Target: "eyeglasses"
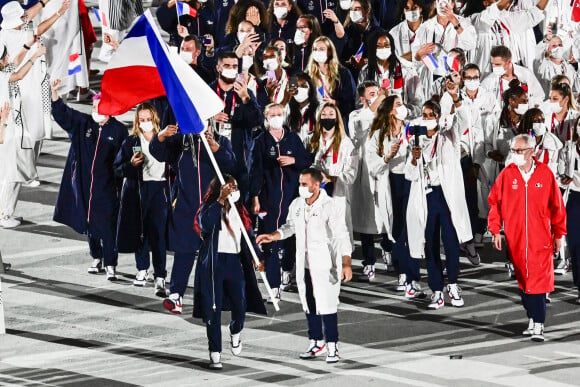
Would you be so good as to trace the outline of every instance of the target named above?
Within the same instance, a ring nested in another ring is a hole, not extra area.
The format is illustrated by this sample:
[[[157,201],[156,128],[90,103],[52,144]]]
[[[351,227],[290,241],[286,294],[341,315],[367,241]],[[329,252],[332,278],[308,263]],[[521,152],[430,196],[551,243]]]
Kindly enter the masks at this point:
[[[533,148],[525,148],[517,149],[513,148],[511,149],[510,149],[512,153],[519,154],[523,154],[527,151]]]

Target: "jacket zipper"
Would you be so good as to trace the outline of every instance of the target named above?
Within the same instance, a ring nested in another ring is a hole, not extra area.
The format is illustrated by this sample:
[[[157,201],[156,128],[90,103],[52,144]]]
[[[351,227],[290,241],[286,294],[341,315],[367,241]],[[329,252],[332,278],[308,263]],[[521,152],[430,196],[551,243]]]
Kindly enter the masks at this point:
[[[305,250],[306,255],[306,259],[308,262],[308,266],[309,266],[308,270],[311,271],[311,267],[309,258],[308,247],[308,222],[306,222],[306,208],[304,208],[305,228],[305,242],[306,252]],[[311,285],[312,287],[313,298],[315,298],[314,289],[314,282],[312,276],[312,274],[310,274]],[[310,311],[310,313],[317,313],[317,311]],[[306,205],[308,205],[307,202]]]
[[[281,174],[280,187],[281,193],[281,197],[279,205],[279,211],[276,226],[276,228],[279,228],[279,221],[280,221],[282,205],[284,196],[283,187],[283,180],[284,182],[283,174],[283,170],[281,165],[279,165],[280,172]],[[277,145],[278,153],[278,157],[280,157],[281,156],[279,143],[275,145]]]
[[[526,182],[525,185],[525,235],[526,233],[525,241],[526,243],[525,250],[526,274],[526,278],[529,278],[528,261],[528,182]]]
[[[202,203],[202,199],[201,180],[201,175],[200,162],[201,144],[201,140],[202,139],[198,138],[198,150],[197,154],[198,158],[197,162],[198,176],[198,180],[199,200],[200,205]]]
[[[212,236],[210,245],[211,253],[211,266],[212,276],[211,274],[212,280],[212,307],[214,312],[216,311],[215,294],[215,282],[214,261],[214,241],[215,225],[212,230]]]
[[[95,162],[97,157],[102,131],[102,126],[100,126],[99,129],[99,133],[95,150],[95,153],[91,169],[91,182],[90,189],[89,202],[87,218],[87,223],[90,223],[91,211],[92,199],[93,195],[94,173]]]

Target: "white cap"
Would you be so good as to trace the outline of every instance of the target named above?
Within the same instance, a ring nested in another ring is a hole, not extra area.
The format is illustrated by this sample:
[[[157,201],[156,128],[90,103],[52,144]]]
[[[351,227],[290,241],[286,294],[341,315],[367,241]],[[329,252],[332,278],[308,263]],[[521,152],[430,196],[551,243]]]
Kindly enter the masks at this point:
[[[16,1],[10,1],[4,5],[0,11],[3,19],[0,25],[1,29],[13,29],[22,25],[23,24],[22,17],[24,15],[24,11],[20,4]]]

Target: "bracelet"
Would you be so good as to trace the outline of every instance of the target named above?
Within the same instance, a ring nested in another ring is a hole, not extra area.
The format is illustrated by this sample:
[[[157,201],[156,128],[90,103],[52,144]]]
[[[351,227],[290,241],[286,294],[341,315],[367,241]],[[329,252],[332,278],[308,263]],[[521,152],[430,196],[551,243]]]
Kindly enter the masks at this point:
[[[453,27],[455,28],[453,29],[457,30],[462,27],[460,23],[459,23]]]
[[[57,9],[56,13],[57,17],[63,16],[62,15]]]
[[[45,8],[46,4],[44,1],[40,0],[39,1],[39,3],[43,6],[41,7]]]
[[[31,59],[29,59],[28,62],[30,62],[31,65],[34,65],[34,61]]]
[[[31,47],[25,44],[23,44],[23,48],[27,50],[30,50],[31,48]]]

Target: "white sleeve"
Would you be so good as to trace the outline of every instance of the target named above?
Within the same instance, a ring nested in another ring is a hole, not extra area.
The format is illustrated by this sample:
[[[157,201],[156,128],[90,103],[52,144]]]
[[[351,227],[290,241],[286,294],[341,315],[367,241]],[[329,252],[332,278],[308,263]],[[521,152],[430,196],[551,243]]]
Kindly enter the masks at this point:
[[[328,227],[331,231],[331,235],[332,245],[336,248],[337,260],[339,263],[343,256],[351,256],[353,249],[350,240],[350,238],[346,223],[345,210],[344,205],[335,205],[329,209],[328,220]],[[341,270],[340,266],[338,270]]]
[[[474,26],[470,24],[469,19],[459,17],[460,22],[463,28],[463,32],[457,35],[458,37],[458,47],[462,48],[464,51],[468,51],[472,50],[476,48],[477,39],[477,35]]]
[[[277,232],[279,232],[281,236],[280,238],[281,240],[289,238],[295,234],[295,224],[294,219],[292,215],[295,213],[298,199],[299,201],[302,198],[296,198],[291,204],[289,208],[288,213],[285,224],[278,228]]]

